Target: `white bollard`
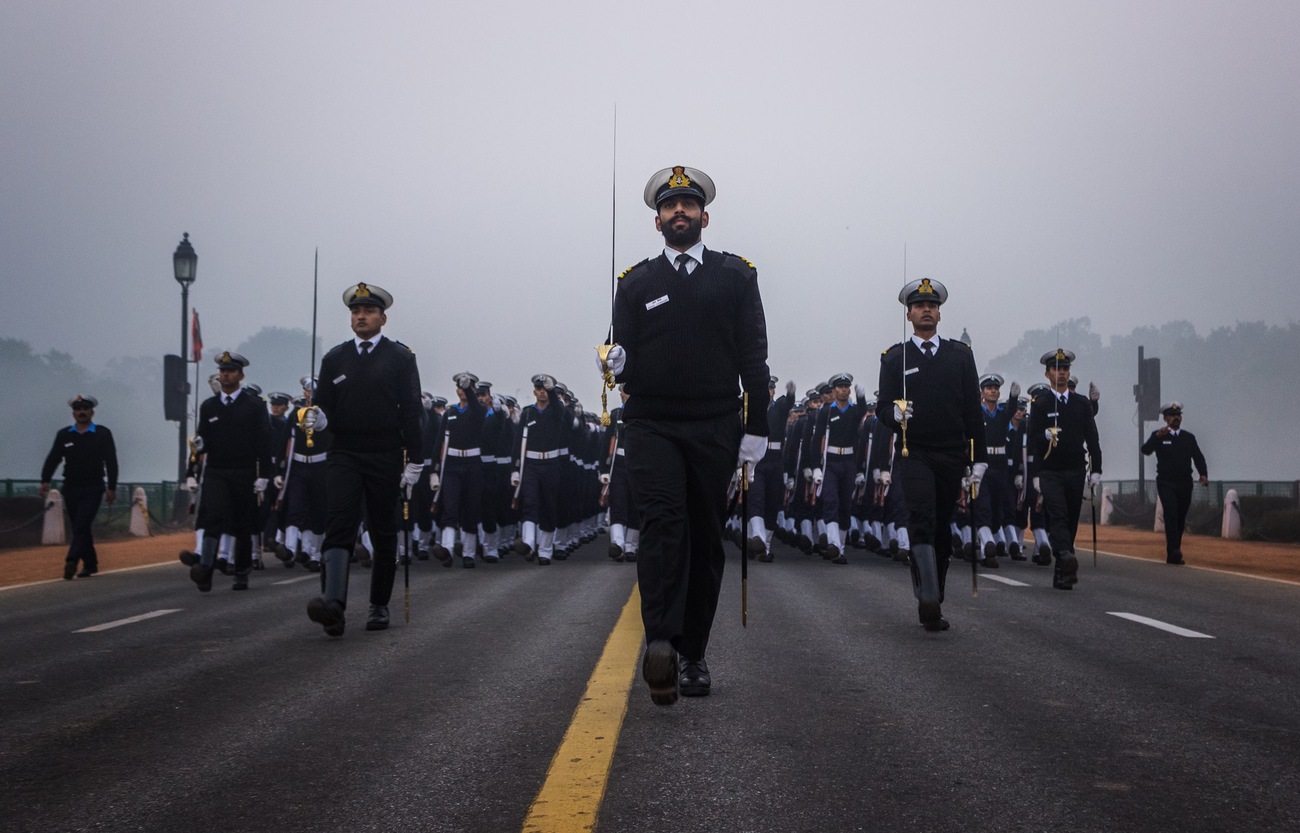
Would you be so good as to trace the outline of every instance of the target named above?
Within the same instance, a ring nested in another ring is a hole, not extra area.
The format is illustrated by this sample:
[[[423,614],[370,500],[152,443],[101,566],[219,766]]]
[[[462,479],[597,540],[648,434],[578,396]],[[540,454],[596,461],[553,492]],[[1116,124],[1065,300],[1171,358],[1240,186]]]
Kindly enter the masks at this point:
[[[52,489],[47,495],[42,537],[42,545],[66,545],[66,536],[62,496],[59,491]]]
[[[1154,531],[1158,533],[1163,533],[1165,529],[1162,504],[1158,496],[1157,497],[1155,512]]]
[[[148,537],[150,533],[148,526],[148,514],[147,499],[145,491],[142,487],[136,487],[133,494],[132,506],[129,527],[129,534],[138,537]]]
[[[1104,486],[1102,490],[1100,516],[1099,524],[1103,526],[1107,526],[1111,525],[1111,517],[1113,510],[1113,495],[1110,488]]]
[[[1221,537],[1225,539],[1240,540],[1242,536],[1240,504],[1238,494],[1235,489],[1231,489],[1225,494],[1221,531]]]

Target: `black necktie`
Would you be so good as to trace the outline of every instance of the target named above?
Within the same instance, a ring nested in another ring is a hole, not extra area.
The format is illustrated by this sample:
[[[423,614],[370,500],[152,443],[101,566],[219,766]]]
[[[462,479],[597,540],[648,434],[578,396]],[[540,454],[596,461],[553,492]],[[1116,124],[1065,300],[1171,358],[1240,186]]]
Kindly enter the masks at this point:
[[[687,268],[692,259],[690,255],[685,253],[681,253],[676,258],[678,274],[683,277],[687,277],[689,273]]]
[[[233,401],[233,397],[230,395],[225,395],[223,403],[224,405],[229,406]]]
[[[359,346],[361,351],[361,355],[365,356],[370,352],[372,345],[370,341],[362,341]]]
[[[922,348],[925,356],[928,360],[933,357],[934,344],[927,340],[922,343]]]

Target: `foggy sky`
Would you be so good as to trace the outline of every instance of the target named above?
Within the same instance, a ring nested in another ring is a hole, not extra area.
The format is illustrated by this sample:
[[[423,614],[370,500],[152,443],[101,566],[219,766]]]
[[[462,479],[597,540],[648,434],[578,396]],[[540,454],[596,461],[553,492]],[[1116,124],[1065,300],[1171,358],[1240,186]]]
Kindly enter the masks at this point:
[[[386,332],[416,350],[425,388],[449,394],[451,374],[467,368],[506,392],[526,392],[532,373],[551,372],[598,408],[593,348],[607,329],[611,275],[662,248],[640,193],[651,172],[676,163],[703,168],[719,186],[704,242],[755,262],[767,310],[773,372],[804,387],[844,369],[873,386],[880,350],[902,337],[903,250],[909,277],[934,276],[951,289],[940,334],[971,332],[978,362],[1009,351],[1027,330],[1086,315],[1099,335],[1126,334],[1137,326],[1185,319],[1203,331],[1245,320],[1281,325],[1299,319],[1300,203],[1300,5],[1293,2],[812,3],[704,2],[685,7],[610,3],[84,3],[11,0],[0,6],[0,275],[9,301],[0,307],[0,335],[67,352],[96,370],[112,357],[178,352],[181,301],[169,257],[185,231],[200,257],[190,303],[201,311],[208,358],[270,325],[311,329],[312,250],[320,247],[320,336],[327,347],[349,336],[341,290],[362,279],[395,295]],[[295,380],[259,378],[253,355],[248,378],[272,390]]]

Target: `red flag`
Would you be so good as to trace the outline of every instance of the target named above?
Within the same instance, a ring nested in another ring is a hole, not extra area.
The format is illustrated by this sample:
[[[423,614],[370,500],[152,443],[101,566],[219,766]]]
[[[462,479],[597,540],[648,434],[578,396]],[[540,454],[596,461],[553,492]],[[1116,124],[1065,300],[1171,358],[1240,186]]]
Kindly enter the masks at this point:
[[[193,309],[191,327],[192,355],[192,361],[196,363],[201,362],[203,345],[200,327],[199,317],[196,309]]]

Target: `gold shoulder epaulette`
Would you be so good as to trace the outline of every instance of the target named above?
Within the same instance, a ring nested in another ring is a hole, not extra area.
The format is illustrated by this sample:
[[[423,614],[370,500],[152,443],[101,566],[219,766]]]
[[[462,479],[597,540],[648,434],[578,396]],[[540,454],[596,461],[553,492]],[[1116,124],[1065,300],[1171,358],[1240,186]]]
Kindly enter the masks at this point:
[[[639,266],[648,262],[651,258],[647,258],[629,267],[619,274],[617,279],[621,281],[622,279]]]

